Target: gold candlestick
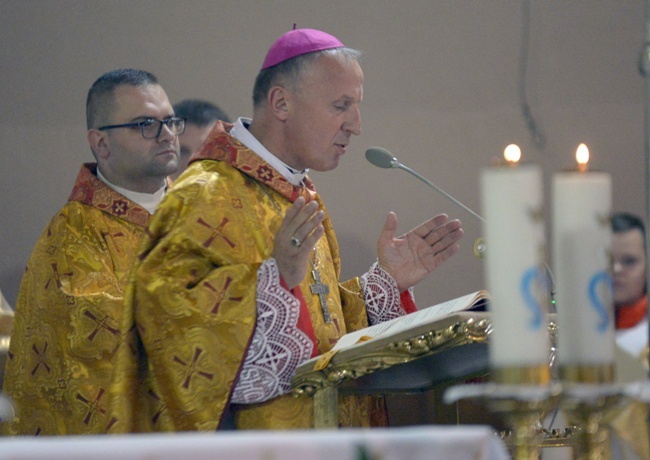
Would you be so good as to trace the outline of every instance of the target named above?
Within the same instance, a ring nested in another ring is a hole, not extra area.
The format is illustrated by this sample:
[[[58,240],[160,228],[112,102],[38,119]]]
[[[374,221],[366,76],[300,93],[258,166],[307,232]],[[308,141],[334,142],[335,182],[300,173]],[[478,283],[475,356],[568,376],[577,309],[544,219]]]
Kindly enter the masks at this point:
[[[578,427],[575,434],[575,460],[603,460],[611,458],[609,429],[607,425],[621,409],[624,396],[612,386],[600,385],[581,385],[576,387],[564,389],[561,406],[566,415],[569,422]]]
[[[514,460],[538,460],[544,436],[544,431],[541,426],[541,422],[547,414],[557,406],[560,390],[559,385],[535,385],[487,383],[483,384],[461,385],[452,387],[444,394],[444,400],[448,405],[462,399],[473,399],[487,406],[490,411],[503,417],[507,420],[512,432],[508,439],[504,439],[507,443]]]
[[[603,460],[611,458],[610,445],[610,432],[609,423],[632,401],[650,402],[650,382],[637,382],[628,384],[586,383],[563,383],[561,407],[566,414],[569,421],[578,427],[575,434],[576,440],[576,452],[575,459],[580,460]],[[594,375],[602,376],[602,372],[598,372]]]

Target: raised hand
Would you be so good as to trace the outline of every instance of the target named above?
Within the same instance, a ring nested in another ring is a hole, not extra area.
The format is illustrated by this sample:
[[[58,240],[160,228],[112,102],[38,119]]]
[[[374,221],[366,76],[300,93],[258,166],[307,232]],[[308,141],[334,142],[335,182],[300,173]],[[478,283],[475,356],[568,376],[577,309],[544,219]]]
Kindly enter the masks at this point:
[[[432,271],[458,252],[459,248],[458,242],[464,234],[459,220],[448,220],[447,215],[443,214],[438,215],[416,227],[407,233],[399,237],[395,237],[398,222],[395,213],[389,212],[377,244],[378,256],[378,262],[396,281],[401,292],[413,286],[423,279]]]
[[[272,256],[275,260],[281,276],[291,290],[302,281],[308,270],[312,251],[318,240],[324,233],[324,228],[321,223],[324,217],[324,212],[320,210],[317,201],[312,201],[306,204],[304,197],[299,197],[288,210],[274,239],[274,248]]]

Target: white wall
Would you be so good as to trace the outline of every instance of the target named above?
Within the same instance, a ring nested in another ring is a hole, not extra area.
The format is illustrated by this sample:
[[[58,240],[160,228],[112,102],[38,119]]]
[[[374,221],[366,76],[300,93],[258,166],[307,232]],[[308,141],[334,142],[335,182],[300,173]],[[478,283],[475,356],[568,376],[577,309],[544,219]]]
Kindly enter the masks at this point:
[[[551,173],[571,165],[576,146],[585,141],[592,152],[592,167],[613,174],[615,208],[644,214],[646,194],[644,168],[644,81],[636,68],[644,40],[644,2],[640,0],[548,0],[532,2],[527,86],[530,105],[547,138],[545,148],[535,148],[520,111],[518,72],[522,39],[522,0],[282,0],[272,1],[250,0],[0,0],[0,261],[0,289],[13,305],[21,273],[32,247],[51,215],[65,203],[81,162],[92,160],[85,138],[85,96],[90,85],[102,73],[113,68],[131,66],[153,71],[159,78],[173,103],[187,97],[203,97],[219,103],[232,117],[251,115],[251,85],[270,43],[294,25],[324,29],[364,53],[362,64],[366,76],[362,135],[355,139],[337,171],[312,174],[332,216],[342,247],[344,276],[361,273],[373,261],[375,242],[387,211],[396,210],[404,232],[433,213],[444,212],[464,220],[466,235],[461,253],[415,290],[419,305],[425,306],[484,287],[482,262],[472,256],[471,245],[482,233],[476,220],[401,170],[381,170],[367,163],[363,155],[367,147],[380,145],[479,213],[478,173],[512,141],[521,145],[524,160],[542,165],[548,186]]]

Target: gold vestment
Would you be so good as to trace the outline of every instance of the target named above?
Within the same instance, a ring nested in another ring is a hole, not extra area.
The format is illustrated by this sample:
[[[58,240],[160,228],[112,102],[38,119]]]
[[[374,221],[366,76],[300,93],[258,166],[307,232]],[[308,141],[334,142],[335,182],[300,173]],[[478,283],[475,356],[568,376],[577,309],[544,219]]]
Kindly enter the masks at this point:
[[[308,177],[304,186],[293,186],[268,164],[226,132],[231,126],[219,123],[211,133],[203,149],[178,179],[153,216],[140,248],[132,279],[125,295],[125,322],[121,328],[134,331],[133,341],[120,346],[113,392],[115,432],[213,430],[224,427],[224,419],[233,415],[236,428],[307,428],[313,426],[312,399],[283,395],[260,404],[234,405],[230,400],[255,328],[257,310],[256,291],[258,270],[263,262],[271,257],[275,235],[289,206],[299,196],[319,201],[321,209],[325,209]],[[326,235],[319,240],[312,259],[324,283],[330,287],[326,303],[333,321],[325,323],[318,295],[311,292],[312,279],[309,272],[299,287],[313,328],[318,353],[328,352],[343,333],[368,326],[365,306],[358,278],[339,285],[340,260],[338,245],[328,216],[323,222]],[[368,398],[346,398],[340,415],[345,424],[368,425]]]
[[[11,398],[16,408],[17,418],[12,422],[3,423],[2,430],[5,434],[47,435],[105,433],[111,422],[107,412],[109,387],[112,377],[113,356],[120,339],[119,327],[122,310],[123,292],[137,247],[149,218],[147,211],[113,190],[96,177],[96,164],[82,165],[68,202],[50,221],[35,246],[25,269],[15,309],[15,319],[4,379],[4,393]]]

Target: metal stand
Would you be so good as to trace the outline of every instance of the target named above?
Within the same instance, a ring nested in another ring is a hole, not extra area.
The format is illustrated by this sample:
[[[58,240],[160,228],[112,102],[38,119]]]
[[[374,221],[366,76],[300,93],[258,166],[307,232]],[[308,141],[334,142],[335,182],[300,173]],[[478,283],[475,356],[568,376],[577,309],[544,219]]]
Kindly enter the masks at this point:
[[[541,422],[549,412],[558,406],[567,413],[571,426],[569,433],[575,439],[562,445],[572,445],[576,451],[575,458],[579,460],[603,460],[611,458],[609,447],[609,429],[608,424],[626,404],[634,400],[650,403],[650,382],[637,382],[630,384],[621,385],[613,384],[554,384],[542,386],[524,385],[507,385],[495,383],[454,386],[445,395],[445,402],[450,404],[462,399],[474,399],[484,404],[493,412],[503,414],[511,425],[512,435],[508,442],[513,458],[517,460],[526,460],[539,459],[545,431],[541,428]]]
[[[463,399],[473,399],[487,406],[490,411],[503,417],[509,423],[511,430],[511,435],[503,437],[510,449],[512,457],[517,460],[538,460],[540,456],[540,451],[543,441],[544,433],[541,426],[541,420],[557,406],[557,398],[560,393],[559,385],[509,385],[493,383],[482,384],[462,385],[452,387],[444,394],[444,399],[447,404],[451,404]]]

